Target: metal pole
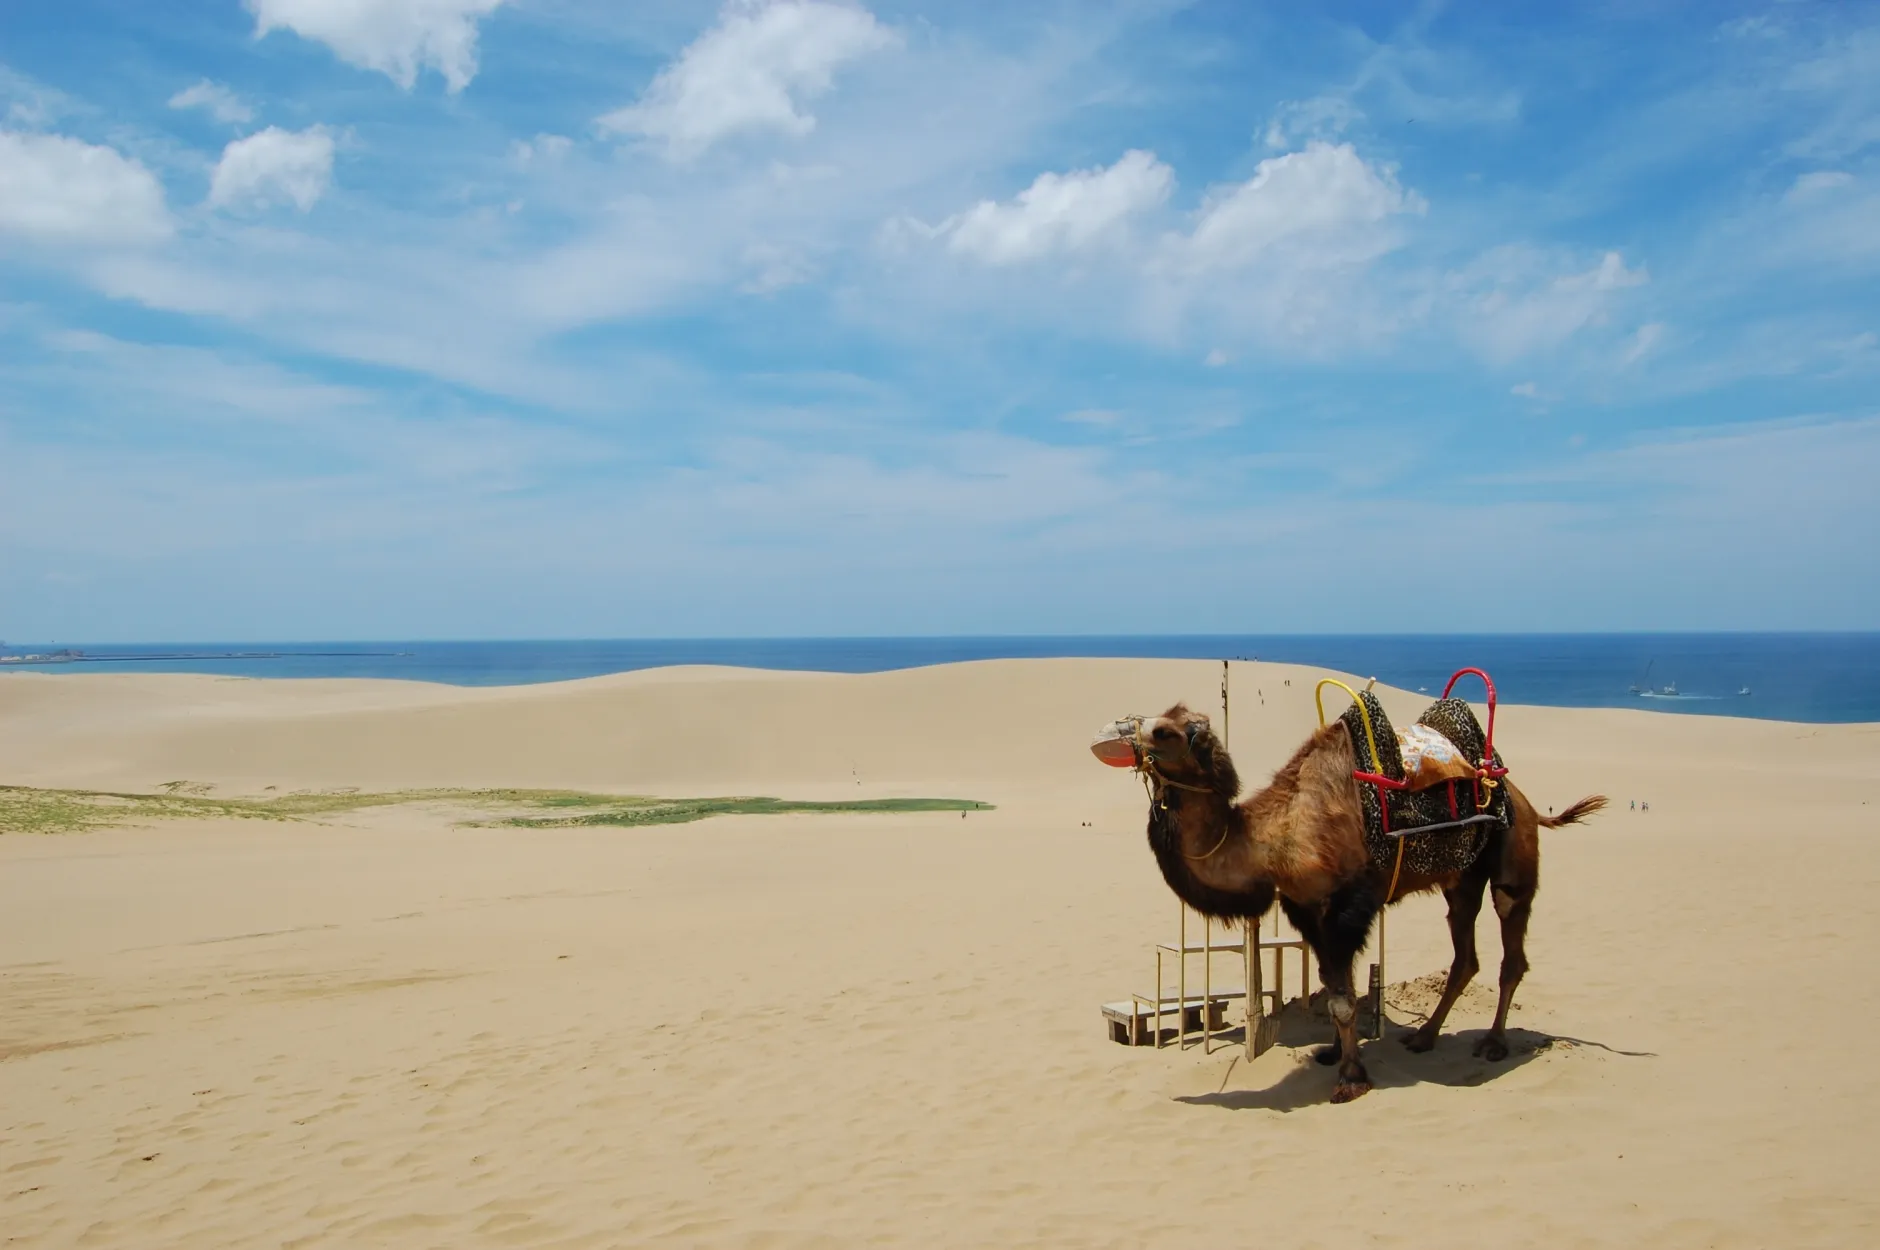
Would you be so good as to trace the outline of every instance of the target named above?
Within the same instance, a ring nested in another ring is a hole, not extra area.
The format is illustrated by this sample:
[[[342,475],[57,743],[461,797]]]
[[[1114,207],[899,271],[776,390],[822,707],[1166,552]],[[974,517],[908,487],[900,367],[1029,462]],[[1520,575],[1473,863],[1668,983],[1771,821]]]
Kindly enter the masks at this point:
[[[1202,1009],[1202,1019],[1205,1054],[1211,1041],[1209,1027],[1212,1008],[1211,981],[1211,924],[1204,921],[1204,1001]],[[1229,661],[1223,658],[1221,684],[1222,718],[1222,742],[1224,747],[1229,746],[1230,731],[1229,704]]]
[[[1223,717],[1222,740],[1223,745],[1231,749],[1230,734],[1229,705],[1229,664],[1228,660],[1222,660],[1222,672],[1221,695]]]

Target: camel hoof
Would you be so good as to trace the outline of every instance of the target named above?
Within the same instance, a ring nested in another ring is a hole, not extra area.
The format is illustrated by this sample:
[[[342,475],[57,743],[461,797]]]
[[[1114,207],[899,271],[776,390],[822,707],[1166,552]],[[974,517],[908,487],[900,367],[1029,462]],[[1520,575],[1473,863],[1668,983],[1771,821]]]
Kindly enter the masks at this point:
[[[1313,1051],[1313,1059],[1321,1065],[1329,1066],[1338,1063],[1342,1056],[1341,1046],[1335,1042],[1319,1047]]]
[[[1414,1053],[1426,1053],[1432,1049],[1436,1041],[1436,1035],[1421,1029],[1404,1032],[1400,1037],[1400,1042],[1409,1050]]]
[[[1492,1036],[1488,1036],[1478,1040],[1473,1049],[1473,1055],[1491,1062],[1499,1062],[1506,1059],[1509,1052],[1504,1039]]]
[[[1341,1080],[1334,1088],[1330,1100],[1334,1104],[1341,1104],[1351,1102],[1369,1092],[1373,1088],[1368,1080],[1356,1081]]]

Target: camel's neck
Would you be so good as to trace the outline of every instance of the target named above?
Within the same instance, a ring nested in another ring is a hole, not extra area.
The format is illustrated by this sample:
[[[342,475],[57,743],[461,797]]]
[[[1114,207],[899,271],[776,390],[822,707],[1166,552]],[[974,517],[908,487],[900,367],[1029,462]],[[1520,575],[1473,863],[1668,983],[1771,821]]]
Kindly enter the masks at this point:
[[[1177,895],[1203,914],[1225,919],[1259,917],[1270,907],[1274,895],[1271,876],[1264,868],[1262,849],[1248,810],[1217,791],[1205,793],[1169,788],[1150,809],[1149,841],[1166,882]]]
[[[1265,788],[1237,804],[1230,800],[1239,783],[1224,749],[1214,750],[1213,788],[1206,792],[1168,788],[1150,809],[1149,840],[1166,881],[1179,896],[1203,913],[1223,917],[1259,915],[1277,892],[1299,902],[1321,898],[1338,881],[1361,869],[1366,859],[1348,735],[1335,723],[1311,737]]]

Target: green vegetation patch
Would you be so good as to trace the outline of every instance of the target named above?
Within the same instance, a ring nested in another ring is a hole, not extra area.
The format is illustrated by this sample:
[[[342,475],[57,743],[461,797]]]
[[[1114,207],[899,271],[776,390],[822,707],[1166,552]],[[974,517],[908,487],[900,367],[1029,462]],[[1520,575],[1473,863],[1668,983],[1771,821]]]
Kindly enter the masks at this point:
[[[684,823],[721,815],[754,815],[790,813],[939,812],[992,810],[989,804],[971,800],[920,798],[836,801],[794,801],[765,797],[729,797],[696,799],[638,799],[600,811],[553,817],[518,816],[492,823],[515,827],[540,828],[595,826],[635,826]]]
[[[686,799],[607,795],[573,791],[513,789],[430,789],[377,792],[346,790],[295,792],[264,797],[214,798],[202,782],[174,781],[160,785],[158,794],[0,786],[0,832],[53,834],[176,818],[299,821],[374,807],[424,803],[483,809],[495,818],[475,824],[529,828],[592,826],[644,826],[690,822],[718,815],[806,812],[919,812],[988,810],[990,805],[971,800],[915,798],[802,803],[761,797]]]

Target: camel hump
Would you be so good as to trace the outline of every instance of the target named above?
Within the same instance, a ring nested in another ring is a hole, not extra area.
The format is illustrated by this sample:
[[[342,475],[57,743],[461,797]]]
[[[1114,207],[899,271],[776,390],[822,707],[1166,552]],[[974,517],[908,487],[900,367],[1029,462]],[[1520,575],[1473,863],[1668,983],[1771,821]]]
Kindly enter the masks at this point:
[[[1449,697],[1434,701],[1419,718],[1417,723],[1435,729],[1456,746],[1471,763],[1482,760],[1486,744],[1486,737],[1472,707],[1464,699]],[[1498,752],[1493,762],[1498,767],[1503,766]]]
[[[1339,718],[1345,725],[1352,741],[1354,756],[1361,770],[1376,773],[1392,780],[1402,780],[1404,776],[1403,762],[1397,735],[1381,703],[1371,691],[1359,692],[1356,702]]]

